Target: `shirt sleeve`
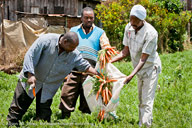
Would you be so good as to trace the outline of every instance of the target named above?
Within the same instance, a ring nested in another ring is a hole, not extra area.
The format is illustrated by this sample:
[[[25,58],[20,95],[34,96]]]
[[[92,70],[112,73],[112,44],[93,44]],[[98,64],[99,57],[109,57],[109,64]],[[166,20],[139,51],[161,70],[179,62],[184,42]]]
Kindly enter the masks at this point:
[[[75,67],[76,69],[77,67],[78,71],[85,71],[91,66],[87,60],[83,59],[81,54],[79,53],[77,56],[77,62],[76,60],[75,64],[76,62]]]
[[[124,46],[128,46],[128,23],[125,28],[123,40],[123,44]]]
[[[158,37],[156,36],[151,36],[150,34],[150,36],[146,41],[143,47],[142,52],[142,53],[146,53],[146,54],[150,55],[154,52],[153,51],[157,49],[157,43]]]
[[[25,55],[24,60],[23,67],[23,71],[26,78],[27,76],[27,72],[29,72],[35,75],[34,67],[38,64],[40,57],[44,47],[43,42],[41,42],[41,37],[40,37],[37,39],[36,40],[29,49]]]
[[[100,45],[102,49],[106,49],[104,48],[109,47],[111,46],[109,42],[109,40],[105,32],[104,31],[100,38]]]

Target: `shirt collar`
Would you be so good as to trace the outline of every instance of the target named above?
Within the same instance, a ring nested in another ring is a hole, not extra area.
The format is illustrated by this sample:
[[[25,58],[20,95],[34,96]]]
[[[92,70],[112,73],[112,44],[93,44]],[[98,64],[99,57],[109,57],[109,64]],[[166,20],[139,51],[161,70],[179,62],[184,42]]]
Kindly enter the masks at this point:
[[[78,29],[81,29],[82,27],[83,32],[86,33],[82,25],[82,22],[78,27]],[[89,31],[88,33],[90,33],[95,27],[95,25],[93,23],[92,26]]]

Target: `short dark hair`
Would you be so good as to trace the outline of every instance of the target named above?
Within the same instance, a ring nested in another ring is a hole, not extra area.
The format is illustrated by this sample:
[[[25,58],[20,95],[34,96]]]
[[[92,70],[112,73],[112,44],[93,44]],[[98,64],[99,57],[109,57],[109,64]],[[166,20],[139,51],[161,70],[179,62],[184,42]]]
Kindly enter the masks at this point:
[[[93,8],[89,7],[85,7],[85,9],[84,7],[81,13],[81,17],[83,17],[84,10],[85,11],[92,11],[94,14],[94,12]]]
[[[69,33],[68,31],[65,35],[64,33],[64,39],[68,39],[66,40],[71,43],[76,44],[76,42],[80,42],[79,41],[78,35],[74,32],[69,31]]]

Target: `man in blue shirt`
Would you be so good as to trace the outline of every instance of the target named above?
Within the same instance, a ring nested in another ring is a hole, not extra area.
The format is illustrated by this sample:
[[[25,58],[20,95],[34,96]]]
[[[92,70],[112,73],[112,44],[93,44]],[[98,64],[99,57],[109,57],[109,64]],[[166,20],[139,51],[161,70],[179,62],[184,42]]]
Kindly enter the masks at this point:
[[[85,71],[94,74],[98,74],[96,70],[93,68],[91,66],[87,61],[83,59],[80,53],[76,48],[79,44],[79,40],[77,34],[73,32],[69,32],[64,35],[54,34],[46,34],[39,37],[33,44],[27,52],[24,59],[23,70],[21,71],[17,86],[15,90],[13,99],[9,109],[9,112],[7,118],[9,126],[14,125],[19,126],[19,121],[25,113],[34,99],[34,95],[32,89],[28,89],[29,86],[32,85],[35,87],[36,99],[36,112],[37,120],[40,119],[50,122],[51,112],[52,114],[50,107],[52,103],[52,99],[58,89],[62,83],[65,77],[70,73],[72,69],[76,68],[80,71]]]
[[[98,51],[107,47],[110,47],[109,41],[104,30],[94,25],[94,13],[93,9],[89,7],[85,7],[82,11],[81,18],[82,24],[78,25],[79,26],[72,27],[70,31],[76,32],[79,38],[79,44],[77,48],[80,52],[82,55],[84,59],[88,60],[90,64],[94,67],[96,64],[97,59]],[[90,113],[90,110],[85,99],[83,91],[82,84],[86,78],[88,76],[75,71],[77,69],[74,69],[70,75],[69,75],[67,80],[64,84],[62,89],[60,106],[59,107],[62,111],[62,118],[66,118],[70,117],[71,111],[72,113],[75,109],[76,102],[79,96],[80,96],[80,103],[79,110],[83,112],[84,113]]]

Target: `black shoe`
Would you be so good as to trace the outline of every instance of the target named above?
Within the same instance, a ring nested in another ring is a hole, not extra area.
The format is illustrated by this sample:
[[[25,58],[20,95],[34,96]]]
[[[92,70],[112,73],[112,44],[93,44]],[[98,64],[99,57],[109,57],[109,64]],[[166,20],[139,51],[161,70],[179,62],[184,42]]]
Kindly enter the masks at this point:
[[[8,121],[8,127],[14,126],[19,127],[20,127],[19,122],[20,121]]]
[[[62,111],[62,114],[61,119],[66,119],[70,118],[71,114],[71,112],[66,112]]]

